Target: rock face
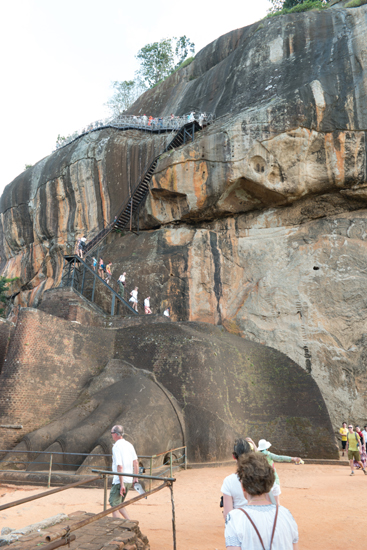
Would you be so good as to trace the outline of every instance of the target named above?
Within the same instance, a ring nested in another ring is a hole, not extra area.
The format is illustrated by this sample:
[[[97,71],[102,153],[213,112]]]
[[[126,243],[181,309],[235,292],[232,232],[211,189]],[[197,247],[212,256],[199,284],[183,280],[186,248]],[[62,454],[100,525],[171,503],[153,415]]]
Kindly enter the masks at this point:
[[[224,325],[227,329],[254,342],[270,345],[289,356],[314,378],[322,392],[335,428],[344,420],[365,422],[367,372],[365,362],[366,303],[364,289],[366,285],[367,165],[366,141],[367,119],[367,52],[365,42],[367,31],[367,6],[356,9],[334,9],[274,18],[226,34],[199,52],[193,63],[143,95],[131,109],[131,113],[159,115],[182,114],[193,109],[216,113],[216,123],[198,133],[194,142],[160,157],[140,219],[141,235],[118,235],[104,242],[103,257],[114,262],[114,273],[128,271],[128,291],[138,284],[140,296],[151,295],[155,312],[170,304],[175,321],[199,321]],[[16,304],[38,305],[44,290],[57,285],[60,279],[62,254],[82,232],[91,235],[112,219],[141,173],[140,169],[164,148],[166,136],[151,137],[141,133],[106,130],[91,134],[47,158],[9,184],[1,198],[2,264],[5,276],[20,276]]]
[[[278,351],[229,333],[223,328],[203,323],[181,322],[152,322],[150,316],[143,317],[140,326],[108,327],[87,326],[30,308],[21,308],[0,377],[0,415],[4,424],[19,423],[24,427],[16,433],[1,433],[1,448],[6,449],[15,444],[19,453],[4,457],[0,470],[13,465],[14,461],[32,460],[29,470],[40,469],[40,462],[48,463],[48,454],[37,459],[37,451],[99,454],[111,452],[111,426],[122,423],[129,440],[133,442],[139,455],[149,456],[185,445],[190,462],[220,461],[230,458],[235,437],[247,434],[257,440],[265,436],[280,453],[295,456],[334,458],[338,455],[329,415],[317,384],[300,366]],[[67,469],[77,469],[81,456],[65,455],[61,461]],[[88,457],[77,473],[91,466],[106,467],[105,459]],[[28,458],[23,451],[34,451]],[[141,460],[147,467],[150,460]]]

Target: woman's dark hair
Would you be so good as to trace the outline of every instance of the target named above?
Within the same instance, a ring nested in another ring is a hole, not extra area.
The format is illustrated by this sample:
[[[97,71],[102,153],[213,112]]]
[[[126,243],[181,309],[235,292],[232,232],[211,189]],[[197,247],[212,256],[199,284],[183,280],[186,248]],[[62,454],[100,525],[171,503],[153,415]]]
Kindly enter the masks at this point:
[[[242,438],[238,438],[237,440],[236,438],[234,445],[233,456],[237,459],[243,454],[248,453],[252,450],[250,445],[246,440]]]
[[[253,496],[261,495],[270,491],[275,481],[275,476],[273,468],[269,464],[265,455],[259,453],[251,452],[251,453],[241,455],[238,460],[237,473],[243,487],[247,493]]]

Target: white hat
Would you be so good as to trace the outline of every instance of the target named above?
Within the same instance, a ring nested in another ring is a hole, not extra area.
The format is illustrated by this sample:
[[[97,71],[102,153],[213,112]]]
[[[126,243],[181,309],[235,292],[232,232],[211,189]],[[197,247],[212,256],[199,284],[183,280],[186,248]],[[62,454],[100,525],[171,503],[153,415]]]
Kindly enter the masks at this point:
[[[258,450],[260,451],[267,450],[270,446],[271,448],[271,443],[265,440],[266,439],[260,439],[258,443]]]

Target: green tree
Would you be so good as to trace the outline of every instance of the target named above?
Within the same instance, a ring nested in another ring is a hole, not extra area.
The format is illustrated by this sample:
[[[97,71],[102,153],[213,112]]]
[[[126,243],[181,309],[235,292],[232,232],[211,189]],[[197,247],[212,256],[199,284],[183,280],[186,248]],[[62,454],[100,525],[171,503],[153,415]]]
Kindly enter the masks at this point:
[[[8,285],[19,279],[18,277],[7,279],[6,277],[0,276],[0,316],[4,316],[5,309],[5,305],[8,299],[7,294],[11,289],[10,289]]]
[[[26,170],[33,167],[33,165],[27,164],[25,164],[25,166],[24,170]]]
[[[176,68],[180,66],[189,56],[189,53],[194,54],[195,52],[195,45],[191,41],[191,40],[184,35],[183,37],[173,39],[176,40],[175,50],[176,64]]]
[[[172,39],[162,39],[161,41],[145,45],[138,53],[136,57],[140,62],[140,67],[138,73],[141,82],[146,83],[148,87],[152,87],[159,82],[169,76],[174,68],[174,57],[172,45]]]
[[[141,49],[136,56],[140,63],[140,67],[137,73],[138,80],[150,88],[166,78],[185,61],[190,53],[193,54],[195,51],[195,46],[187,36],[183,36],[178,38],[166,38],[154,43],[148,44]]]
[[[311,0],[270,0],[272,6],[270,10],[271,13],[275,13],[283,9],[290,9],[296,6],[309,2]],[[322,0],[323,5],[324,4],[328,4],[329,0]]]
[[[56,148],[58,148],[65,144],[66,142],[70,141],[75,138],[79,135],[77,131],[75,132],[65,137],[66,136],[61,136],[60,133],[57,137],[56,144]]]
[[[113,90],[113,94],[105,104],[110,109],[112,116],[117,116],[121,114],[131,106],[146,89],[146,88],[141,82],[132,80],[130,81],[115,81],[111,83]]]

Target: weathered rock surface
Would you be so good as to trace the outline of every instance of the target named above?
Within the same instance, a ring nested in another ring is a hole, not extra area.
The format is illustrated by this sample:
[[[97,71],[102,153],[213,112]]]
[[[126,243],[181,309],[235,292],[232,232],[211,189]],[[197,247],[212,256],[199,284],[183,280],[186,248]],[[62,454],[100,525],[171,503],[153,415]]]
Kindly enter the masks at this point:
[[[367,6],[356,9],[337,9],[273,18],[225,35],[200,51],[193,63],[141,97],[130,112],[160,115],[200,110],[216,113],[216,123],[196,135],[195,142],[162,156],[152,179],[150,193],[140,216],[141,234],[110,238],[103,251],[104,258],[114,262],[117,275],[123,269],[128,272],[128,290],[138,283],[140,296],[151,295],[155,312],[171,304],[174,320],[202,321],[225,326],[235,333],[282,351],[312,374],[324,396],[334,427],[344,420],[365,421],[366,399],[364,388],[366,383],[365,344],[366,320],[364,290],[366,283],[367,166],[366,149],[367,113]],[[16,304],[38,305],[44,290],[59,283],[62,253],[73,245],[76,235],[94,232],[113,217],[128,194],[130,182],[137,181],[141,168],[164,148],[164,136],[153,137],[137,132],[110,131],[95,132],[54,154],[20,176],[6,188],[0,203],[2,231],[1,257],[4,275],[20,277]]]
[[[335,458],[337,453],[332,427],[325,403],[316,382],[298,365],[279,351],[228,333],[224,328],[202,323],[151,323],[149,317],[139,326],[116,328],[88,327],[29,308],[20,310],[6,362],[0,375],[0,414],[3,419],[15,419],[24,426],[15,435],[0,433],[2,450],[9,448],[9,443],[19,443],[15,448],[20,453],[10,453],[1,464],[1,469],[32,459],[29,470],[40,470],[40,462],[48,463],[48,454],[37,457],[37,451],[102,454],[109,452],[112,444],[110,431],[113,424],[122,424],[129,440],[133,442],[139,455],[148,456],[187,444],[188,459],[195,462],[218,461],[230,458],[235,437],[249,433],[255,440],[266,437],[280,453],[296,456]],[[87,467],[106,467],[105,458],[88,457],[77,473],[84,473]],[[59,455],[58,463],[75,470],[80,463],[80,456]],[[56,358],[64,345],[62,361]],[[49,365],[54,356],[56,365]],[[23,451],[34,451],[29,456]]]

